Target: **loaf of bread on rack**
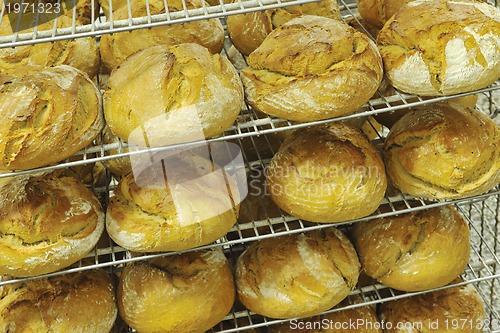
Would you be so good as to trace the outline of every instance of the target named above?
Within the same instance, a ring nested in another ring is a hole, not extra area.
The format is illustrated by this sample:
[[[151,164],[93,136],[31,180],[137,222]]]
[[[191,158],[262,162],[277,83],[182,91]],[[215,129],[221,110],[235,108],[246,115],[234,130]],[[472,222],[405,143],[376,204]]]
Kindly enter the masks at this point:
[[[401,8],[385,25],[378,35],[377,42],[384,64],[385,72],[392,85],[401,91],[426,96],[449,95],[481,89],[495,82],[500,76],[500,9],[486,3],[470,1],[429,1],[424,0],[410,2]]]
[[[302,319],[295,319],[281,324],[269,326],[267,332],[268,333],[336,333],[340,332],[345,333],[382,333],[382,324],[380,323],[374,306],[360,306],[356,307]],[[337,307],[342,307],[362,303],[363,299],[359,296],[350,296],[340,303]]]
[[[114,69],[132,54],[149,47],[162,44],[173,45],[184,43],[196,43],[205,47],[213,54],[220,53],[223,47],[224,39],[224,29],[219,19],[207,19],[190,22],[173,24],[155,27],[148,29],[142,29],[108,35],[102,35],[100,43],[100,50],[103,62],[109,70]],[[132,17],[136,18],[143,17],[148,15],[165,14],[164,0],[149,0],[147,4],[144,0],[132,0],[130,9]],[[178,11],[182,11],[184,7],[189,10],[203,7],[201,0],[173,0],[168,2],[168,11],[171,13]],[[113,12],[113,20],[124,20],[129,19],[129,7],[126,5]]]
[[[116,304],[114,288],[110,277],[104,270],[91,270],[3,285],[0,289],[0,332],[52,332],[109,333],[113,327],[118,312]]]
[[[58,18],[65,16],[76,20],[76,25],[89,24],[96,20],[99,14],[99,4],[97,0],[75,0],[62,0],[7,0],[5,3],[5,8],[4,15],[8,15],[10,20],[17,20],[20,11],[22,15],[31,14],[39,14],[42,16],[50,17],[51,19]],[[0,5],[2,8],[4,4],[4,0],[0,0]]]
[[[76,68],[82,71],[92,78],[97,74],[99,67],[100,59],[97,43],[92,37],[83,37],[70,40],[60,40],[52,42],[42,43],[38,43],[34,45],[18,46],[14,48],[4,48],[0,49],[0,73],[8,71],[9,69],[31,65],[50,67],[62,65],[68,65]],[[8,19],[5,15],[0,24],[0,36],[10,36],[17,32],[20,34],[34,32],[53,31],[54,29],[71,28],[73,23],[72,18],[65,16],[59,16],[56,21],[48,15],[37,15],[29,12],[22,15],[21,20],[15,19]],[[16,26],[19,22],[20,26]]]
[[[239,209],[239,193],[235,179],[222,170],[211,161],[191,153],[182,153],[162,160],[159,168],[154,165],[139,172],[135,167],[133,172],[121,178],[107,209],[106,224],[108,233],[114,241],[125,248],[138,252],[175,251],[187,249],[211,243],[225,235],[236,222]]]
[[[379,154],[360,130],[340,123],[332,123],[327,125],[323,125],[297,130],[285,141],[271,161],[267,170],[267,182],[271,198],[282,209],[295,217],[314,222],[339,222],[363,217],[375,212],[384,197],[387,184],[384,165]]]
[[[392,288],[404,291],[421,291],[444,286],[462,274],[468,262],[470,253],[470,237],[467,223],[461,215],[451,206],[443,206],[420,211],[356,223],[353,230],[353,240],[359,255],[362,266],[367,275]]]
[[[0,258],[0,274],[21,277],[38,275],[53,272],[66,267],[78,261],[91,251],[97,242],[104,228],[104,214],[100,204],[91,192],[81,183],[72,177],[65,177],[57,178],[50,175],[36,177],[26,176],[19,176],[3,179],[0,188]]]
[[[140,145],[145,139],[148,146],[157,146],[204,139],[218,135],[231,126],[236,119],[243,104],[243,90],[241,82],[235,69],[227,59],[218,54],[211,54],[205,47],[192,43],[171,46],[161,45],[142,50],[130,57],[118,68],[112,72],[104,96],[104,113],[109,129],[123,141]]]
[[[295,234],[263,239],[253,243],[238,258],[236,266],[236,282],[239,299],[248,309],[258,314],[273,318],[289,318],[311,316],[316,315],[335,306],[343,300],[356,285],[359,274],[359,262],[354,247],[343,233],[332,227],[311,231],[301,234]]]
[[[382,80],[382,61],[375,45],[368,36],[359,32],[341,21],[318,16],[306,15],[291,20],[272,31],[257,49],[250,54],[247,60],[249,66],[241,71],[241,76],[245,89],[247,101],[252,107],[261,112],[291,120],[302,122],[326,119],[353,113],[371,98]]]
[[[26,66],[11,69],[0,75],[0,117],[3,123],[0,129],[0,170],[22,170],[45,166],[64,160],[90,144],[100,132],[104,122],[101,110],[101,100],[100,95],[96,87],[87,75],[72,67],[63,65],[49,68]]]
[[[319,0],[321,1],[307,3],[299,5],[276,8],[237,15],[232,15],[227,17],[227,31],[232,43],[241,54],[247,56],[259,46],[270,32],[280,26],[294,18],[304,15],[315,15],[340,20],[340,14],[338,2],[335,0]]]
[[[384,158],[388,173],[395,186],[405,193],[422,198],[441,199],[460,198],[484,193],[496,186],[500,181],[500,128],[485,114],[477,110],[456,103],[440,104],[429,105],[414,109],[393,125],[384,145]]]
[[[422,332],[423,333],[451,333],[456,332],[481,333],[489,321],[486,320],[485,306],[481,297],[473,285],[469,284],[440,290],[387,302],[381,304],[380,313],[380,317],[386,324],[386,328],[385,332],[390,333]]]
[[[119,0],[99,0],[99,3],[100,7],[107,18],[109,19],[111,13],[117,10],[121,7],[124,6],[128,8],[127,3],[127,1]],[[133,0],[130,2],[132,3],[134,1]]]
[[[232,307],[235,299],[235,289],[233,277],[229,263],[221,250],[217,249],[172,255],[139,262],[127,266],[121,274],[117,293],[120,315],[128,325],[139,332],[145,333],[162,332],[174,333],[195,332],[205,332],[218,323],[228,314]]]

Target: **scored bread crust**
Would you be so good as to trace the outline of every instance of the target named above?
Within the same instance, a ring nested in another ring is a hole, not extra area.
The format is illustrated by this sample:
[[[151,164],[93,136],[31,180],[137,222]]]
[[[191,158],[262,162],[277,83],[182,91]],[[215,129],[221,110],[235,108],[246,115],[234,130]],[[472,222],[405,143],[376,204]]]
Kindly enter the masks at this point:
[[[320,0],[320,1],[298,5],[247,13],[240,15],[232,15],[227,17],[227,31],[231,39],[232,43],[241,54],[247,56],[257,48],[271,31],[294,18],[304,15],[316,15],[340,20],[340,12],[338,2],[334,0]]]
[[[235,299],[235,289],[233,277],[229,263],[220,249],[214,249],[205,251],[182,253],[184,254],[161,257],[127,266],[121,275],[117,292],[118,305],[121,316],[128,325],[140,332],[148,333],[161,332],[179,333],[190,332],[205,332],[221,321],[230,311]]]
[[[2,185],[0,207],[0,252],[2,259],[0,263],[0,274],[18,276],[33,276],[52,272],[67,267],[85,256],[96,244],[104,228],[104,214],[100,204],[91,192],[82,183],[71,177],[58,177],[46,176],[19,180],[15,178]]]
[[[105,333],[110,332],[115,322],[118,312],[116,304],[114,289],[110,276],[104,270],[92,270],[83,272],[68,274],[47,278],[31,280],[21,283],[10,284],[2,286],[0,290],[0,331],[5,332],[63,332],[86,333]]]
[[[394,184],[402,191],[416,197],[436,199],[446,199],[468,197],[486,192],[495,186],[500,182],[500,129],[489,117],[479,111],[457,103],[443,103],[418,108],[405,115],[393,125],[384,145],[384,159],[388,173]]]
[[[282,145],[271,161],[266,173],[269,192],[274,202],[282,209],[292,215],[309,221],[326,223],[339,222],[366,216],[374,212],[378,207],[383,199],[387,185],[385,170],[382,160],[378,153],[361,131],[348,125],[337,123],[333,123],[323,126],[317,126],[294,132]]]
[[[261,112],[291,120],[302,122],[326,119],[340,116],[355,112],[373,96],[382,79],[382,62],[376,46],[369,37],[340,21],[319,16],[305,15],[289,21],[271,32],[257,49],[248,56],[249,66],[241,71],[241,77],[245,88],[246,98],[250,105]]]
[[[377,44],[384,62],[385,73],[393,86],[405,92],[426,96],[449,95],[475,90],[488,86],[500,77],[500,9],[485,3],[470,1],[441,1],[412,1],[401,8],[385,25],[377,37]]]
[[[461,274],[469,261],[470,251],[470,234],[467,223],[461,215],[451,206],[443,206],[413,213],[373,220],[356,224],[353,230],[353,240],[359,255],[362,266],[367,275],[392,288],[405,291],[421,291],[441,287],[449,283]]]
[[[104,121],[101,109],[101,102],[100,95],[96,87],[87,75],[72,67],[64,65],[48,68],[30,66],[16,67],[0,75],[0,92],[2,96],[0,103],[0,117],[3,123],[0,132],[0,169],[7,170],[23,170],[45,166],[64,160],[87,146],[95,139],[102,129]]]
[[[133,55],[118,68],[112,72],[108,82],[108,87],[104,95],[104,114],[110,130],[122,140],[131,143],[141,142],[146,137],[149,146],[166,145],[179,142],[174,140],[194,140],[200,137],[208,138],[218,135],[231,126],[236,119],[243,103],[243,87],[235,69],[227,59],[218,54],[211,54],[205,47],[192,43],[171,46],[161,45],[148,48]]]
[[[156,27],[148,29],[142,29],[126,32],[103,35],[100,42],[100,50],[102,59],[106,67],[111,70],[115,68],[123,62],[126,58],[135,53],[148,47],[165,44],[168,45],[175,45],[183,43],[195,43],[203,46],[210,50],[211,54],[216,54],[220,53],[223,47],[224,39],[224,29],[219,19],[208,19]],[[131,13],[132,17],[142,17],[148,15],[152,15],[165,13],[164,0],[148,0],[148,8],[145,1],[131,1]],[[202,8],[201,1],[191,0],[184,1],[178,0],[173,0],[168,2],[168,11],[173,12],[183,10],[185,3],[186,9]],[[128,6],[125,5],[113,12],[113,20],[123,20],[129,18]]]
[[[254,312],[272,318],[289,318],[311,316],[318,314],[334,306],[342,301],[357,284],[359,273],[359,262],[354,247],[343,233],[333,227],[304,233],[263,239],[250,245],[238,259],[236,266],[236,283],[239,300],[249,309]]]

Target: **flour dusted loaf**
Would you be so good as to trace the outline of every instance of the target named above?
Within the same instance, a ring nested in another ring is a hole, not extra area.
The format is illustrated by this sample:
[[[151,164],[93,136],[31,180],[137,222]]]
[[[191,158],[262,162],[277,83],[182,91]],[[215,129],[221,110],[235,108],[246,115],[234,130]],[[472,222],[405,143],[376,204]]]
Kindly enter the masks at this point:
[[[99,133],[103,125],[100,95],[97,89],[87,75],[72,67],[64,65],[50,68],[27,66],[14,68],[0,75],[0,116],[2,123],[0,130],[0,170],[22,170],[45,166],[58,162],[72,155],[89,145]]]
[[[440,199],[460,198],[484,193],[500,183],[500,129],[489,117],[477,110],[455,103],[447,104],[434,104],[413,110],[393,125],[384,145],[384,158],[388,173],[395,186],[405,193],[418,197]]]
[[[380,56],[374,43],[364,34],[338,20],[312,15],[305,15],[291,20],[272,31],[257,49],[248,56],[248,67],[241,71],[241,76],[244,86],[248,103],[257,110],[271,115],[302,122],[326,119],[353,113],[373,96],[382,79],[382,64]]]
[[[108,82],[108,87],[104,95],[104,112],[107,123],[111,131],[125,142],[140,142],[146,138],[149,146],[163,145],[195,139],[199,137],[212,137],[221,133],[234,123],[243,104],[243,88],[237,72],[228,60],[218,54],[213,55],[205,47],[192,43],[171,46],[162,45],[149,48],[139,52],[130,57],[118,68],[112,72]]]
[[[67,267],[85,256],[96,244],[104,228],[104,215],[100,204],[91,192],[85,186],[75,179],[70,177],[63,177],[59,178],[48,175],[37,177],[22,176],[14,178],[4,179],[0,185],[0,274],[21,277],[38,275],[52,272]]]
[[[458,277],[463,271],[468,263],[470,252],[470,237],[467,223],[452,206],[444,206],[397,216],[377,219],[366,222],[356,223],[353,230],[353,240],[359,255],[362,266],[367,275],[392,288],[405,291],[420,291],[444,286]]]
[[[385,170],[382,160],[378,153],[361,131],[348,125],[337,123],[332,123],[327,125],[317,126],[296,131],[286,140],[272,159],[267,170],[267,181],[270,195],[274,202],[282,209],[292,215],[312,222],[339,222],[366,216],[374,212],[380,204],[384,196],[387,185]]]
[[[70,40],[66,40],[56,41],[52,43],[39,43],[34,45],[20,46],[13,48],[4,48],[0,49],[0,72],[8,72],[9,69],[31,65],[50,67],[62,65],[68,65],[76,68],[84,72],[92,78],[98,73],[100,59],[97,44],[93,38],[87,37]],[[42,15],[38,18],[36,14],[28,13],[22,15],[22,19],[19,21],[20,27],[17,31],[18,19],[11,20],[6,17],[2,19],[0,27],[0,36],[10,36],[16,31],[22,33],[33,32],[35,28],[39,31],[53,30],[54,26],[58,28],[67,28],[72,26],[72,18],[65,16],[58,17],[56,22],[50,16]]]
[[[183,253],[140,262],[127,266],[121,275],[117,292],[120,315],[129,326],[142,333],[164,332],[166,333],[205,332],[222,320],[230,311],[235,299],[235,289],[233,277],[229,263],[220,249]]]
[[[122,177],[108,206],[106,223],[108,233],[115,242],[128,249],[139,252],[166,251],[174,251],[192,248],[210,243],[225,235],[236,222],[239,209],[239,194],[235,181],[212,162],[200,156],[182,154],[165,160],[166,180],[161,169],[152,167],[139,174],[135,171]]]
[[[286,7],[248,13],[240,15],[232,15],[227,17],[227,30],[233,44],[243,55],[247,56],[257,48],[271,31],[294,18],[304,15],[315,15],[340,20],[339,6],[337,0],[321,0],[321,1]]]
[[[100,43],[100,50],[103,62],[108,69],[114,69],[119,65],[129,56],[148,47],[165,44],[170,45],[175,45],[183,43],[196,43],[208,48],[212,54],[218,53],[222,50],[224,39],[224,29],[219,19],[208,19],[156,27],[149,29],[141,29],[128,32],[116,33],[109,35],[102,35]],[[165,13],[164,0],[152,0],[148,1],[149,11],[144,0],[133,0],[131,3],[131,13],[132,17],[142,17],[150,13],[152,15]],[[183,11],[185,2],[186,9],[202,8],[202,3],[198,0],[173,0],[168,2],[168,12]],[[113,14],[113,20],[129,19],[129,7],[126,5],[118,8]]]
[[[10,284],[2,286],[0,290],[0,331],[5,332],[64,332],[87,333],[106,333],[111,331],[118,313],[113,284],[108,274],[101,270],[91,270],[82,272],[62,275],[28,281],[21,283]]]
[[[399,90],[424,96],[449,95],[476,90],[488,86],[500,77],[500,10],[488,4],[470,1],[440,1],[413,1],[405,5],[388,21],[378,35],[377,42],[384,64],[385,72],[392,85]]]
[[[265,239],[252,243],[237,260],[236,271],[236,283],[239,300],[249,309],[254,312],[272,318],[291,318],[316,315],[340,303],[357,284],[359,273],[359,263],[357,255],[353,246],[345,235],[340,231],[332,227],[327,229],[316,230],[301,234],[288,235]]]
[[[409,331],[403,327],[410,327],[416,324],[421,324],[420,328],[417,332],[426,333],[478,333],[483,332],[483,325],[487,323],[484,303],[473,285],[465,285],[432,292],[388,302],[382,303],[380,310],[380,318],[387,324],[386,333],[405,333]]]

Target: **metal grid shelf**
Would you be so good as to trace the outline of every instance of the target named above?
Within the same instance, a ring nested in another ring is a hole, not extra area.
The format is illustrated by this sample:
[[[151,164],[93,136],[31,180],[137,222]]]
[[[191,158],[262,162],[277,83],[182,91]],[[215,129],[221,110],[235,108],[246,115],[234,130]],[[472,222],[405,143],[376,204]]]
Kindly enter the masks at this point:
[[[72,25],[68,27],[49,30],[36,30],[32,32],[17,32],[7,36],[0,36],[0,48],[4,48],[78,38],[85,37],[91,37],[114,33],[189,22],[214,18],[220,18],[232,15],[302,4],[317,1],[317,0],[238,0],[233,3],[225,3],[221,0],[218,5],[211,6],[200,0],[200,8],[188,9],[184,0],[182,11],[168,11],[168,1],[165,0],[165,13],[151,15],[148,0],[143,0],[148,9],[147,16],[139,17],[133,17],[130,13],[127,19],[115,20],[111,14],[109,20],[102,15],[96,17],[92,14],[91,20],[92,24],[77,24],[75,9],[69,16],[72,18]],[[9,19],[15,22],[19,22],[23,16],[23,12],[8,14],[11,18],[7,18],[5,4],[3,0],[0,15],[3,20]],[[127,5],[130,10],[130,0],[126,0]],[[39,13],[36,13],[36,20],[39,21]],[[92,3],[92,13],[94,12],[94,3]]]

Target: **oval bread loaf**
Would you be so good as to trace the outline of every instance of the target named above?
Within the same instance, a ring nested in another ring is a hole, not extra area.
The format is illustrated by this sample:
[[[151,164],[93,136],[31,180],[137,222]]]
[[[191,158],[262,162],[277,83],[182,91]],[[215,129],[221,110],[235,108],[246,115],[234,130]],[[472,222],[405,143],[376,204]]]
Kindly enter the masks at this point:
[[[373,96],[382,79],[382,62],[376,46],[369,37],[340,21],[319,16],[305,15],[289,21],[271,32],[257,49],[248,56],[248,67],[241,71],[241,76],[245,89],[247,102],[254,108],[261,112],[291,120],[304,122],[331,118],[355,112]]]
[[[104,228],[104,214],[100,204],[91,192],[81,183],[72,177],[63,177],[59,178],[48,175],[34,178],[24,177],[6,180],[0,191],[0,258],[0,274],[22,277],[38,275],[53,272],[71,265],[85,256],[96,244]]]
[[[500,76],[500,9],[486,3],[470,1],[423,1],[411,1],[401,8],[385,25],[378,35],[377,44],[383,59],[386,76],[394,87],[405,92],[426,96],[449,95],[481,89],[495,82]]]

